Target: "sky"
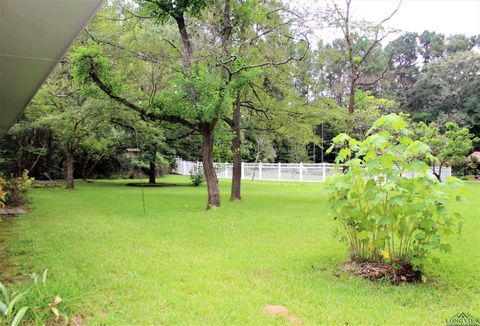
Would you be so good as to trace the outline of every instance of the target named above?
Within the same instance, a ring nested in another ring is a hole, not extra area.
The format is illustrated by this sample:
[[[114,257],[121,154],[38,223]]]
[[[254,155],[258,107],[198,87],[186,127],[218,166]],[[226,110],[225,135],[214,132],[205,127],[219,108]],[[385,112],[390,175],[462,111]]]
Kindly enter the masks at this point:
[[[447,35],[461,33],[468,36],[480,34],[480,0],[403,0],[398,11],[386,25],[387,26],[405,31],[420,32],[427,30],[443,33]],[[369,21],[378,22],[389,16],[398,5],[399,0],[352,0],[351,11],[352,17],[356,19],[364,19]],[[311,8],[324,7],[332,4],[332,0],[290,0],[289,3],[305,8]],[[341,8],[345,7],[345,0],[334,0]],[[327,36],[324,38],[331,38]]]

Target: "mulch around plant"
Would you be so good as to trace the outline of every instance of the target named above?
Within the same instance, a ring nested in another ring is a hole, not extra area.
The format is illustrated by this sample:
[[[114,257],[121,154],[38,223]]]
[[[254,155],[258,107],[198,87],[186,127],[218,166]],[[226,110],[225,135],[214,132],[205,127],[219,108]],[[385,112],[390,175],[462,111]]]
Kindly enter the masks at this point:
[[[404,263],[400,264],[395,268],[390,264],[375,262],[365,262],[359,263],[350,261],[343,264],[344,271],[358,276],[362,276],[367,279],[374,281],[387,278],[392,284],[398,285],[402,283],[417,283],[422,282],[422,275],[420,271],[415,271],[411,264]]]

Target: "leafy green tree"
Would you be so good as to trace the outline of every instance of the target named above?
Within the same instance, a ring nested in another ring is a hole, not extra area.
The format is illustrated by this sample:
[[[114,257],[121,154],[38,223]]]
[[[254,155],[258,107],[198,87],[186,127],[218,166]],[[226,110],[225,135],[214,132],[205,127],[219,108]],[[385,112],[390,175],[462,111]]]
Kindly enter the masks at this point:
[[[471,155],[467,158],[467,166],[468,168],[474,176],[475,179],[479,179],[478,178],[480,167],[480,161],[477,156]]]
[[[208,53],[214,50],[209,46],[215,44],[209,37],[217,37],[219,32],[200,18],[200,11],[209,3],[200,1],[184,1],[180,3],[173,1],[140,1],[140,8],[144,13],[156,18],[161,23],[171,19],[177,27],[181,47],[169,42],[175,50],[181,53],[180,67],[182,73],[172,73],[169,79],[169,84],[157,89],[154,93],[150,93],[149,99],[144,101],[138,99],[129,93],[127,86],[117,81],[125,78],[111,70],[108,59],[103,56],[102,50],[94,46],[79,48],[72,58],[76,64],[76,76],[78,80],[85,82],[92,81],[106,94],[112,99],[137,112],[147,121],[166,121],[183,125],[201,134],[203,139],[202,152],[202,158],[208,192],[207,208],[220,206],[220,196],[213,161],[214,131],[219,121],[230,112],[232,100],[229,95],[230,91],[225,81],[212,53],[211,60],[206,60]],[[189,19],[196,24],[203,24],[195,36],[199,38],[206,38],[203,43],[193,44],[187,26],[187,17],[190,13]],[[162,61],[148,55],[147,61]],[[200,56],[200,51],[202,44],[206,47]],[[136,92],[141,98],[148,94]],[[198,15],[201,20],[195,20],[194,15]],[[142,60],[147,55],[140,55]]]
[[[417,62],[419,56],[418,37],[418,33],[407,32],[389,43],[385,49],[385,50],[391,58],[390,65],[390,70],[391,74],[388,79],[393,83],[391,92],[404,103],[406,100],[405,98],[408,92],[413,86],[416,81],[418,75],[419,69]]]
[[[458,52],[465,52],[471,50],[474,46],[469,38],[462,34],[454,34],[456,35],[447,36],[446,40],[445,55],[450,56]]]
[[[392,13],[377,24],[364,21],[356,21],[351,18],[351,0],[346,0],[346,6],[344,10],[334,3],[334,8],[328,14],[331,25],[340,28],[344,37],[345,47],[345,57],[348,69],[348,111],[352,115],[355,109],[355,94],[358,88],[372,87],[382,80],[389,67],[388,63],[384,62],[381,66],[385,68],[379,73],[374,73],[378,64],[373,66],[369,65],[369,61],[375,52],[381,52],[382,47],[381,42],[390,35],[398,30],[384,28],[383,24],[389,21],[398,10],[401,3],[400,1],[397,7]]]
[[[461,122],[465,119],[469,119],[463,122],[464,126],[472,127],[474,132],[478,132],[480,128],[479,120],[480,116],[480,95],[478,91],[480,87],[480,77],[478,73],[480,70],[480,54],[473,51],[455,53],[450,57],[432,62],[423,67],[418,78],[409,95],[407,104],[414,119],[422,121],[431,122],[436,120],[443,114],[452,114],[456,116],[462,114],[461,118],[456,122]]]
[[[275,28],[266,26],[264,30],[255,30],[253,26],[261,26],[259,19],[269,19],[280,28],[286,24],[278,14],[278,6],[268,13],[267,7],[252,2],[208,1],[140,1],[140,13],[154,18],[168,28],[175,24],[180,44],[167,40],[169,48],[165,57],[156,55],[154,51],[159,52],[159,48],[152,47],[146,51],[127,50],[130,55],[150,64],[162,63],[171,68],[169,72],[153,79],[163,78],[166,82],[158,87],[146,99],[138,101],[148,95],[141,89],[133,90],[121,81],[127,78],[106,67],[113,61],[108,62],[101,50],[93,46],[79,49],[73,58],[77,66],[76,75],[79,80],[94,82],[111,98],[140,114],[147,121],[165,121],[181,124],[201,134],[203,139],[202,158],[208,192],[208,200],[207,207],[220,206],[220,199],[217,179],[213,165],[215,134],[219,122],[224,121],[234,128],[236,134],[241,126],[232,119],[240,117],[238,99],[241,91],[251,78],[255,78],[261,68],[292,61],[292,55],[282,57],[281,61],[260,55],[266,46],[262,38],[270,38],[269,34],[275,32]],[[282,44],[278,44],[276,52],[280,54],[289,52]],[[222,12],[223,16],[211,15],[204,9],[207,8]],[[189,30],[188,24],[203,27]],[[155,24],[146,25],[150,28],[155,31]],[[127,96],[133,93],[138,97]],[[180,53],[181,58],[174,57]],[[240,152],[234,149],[234,153]]]
[[[36,118],[32,118],[28,108],[18,122],[11,128],[6,136],[2,141],[3,155],[3,159],[1,163],[2,169],[7,175],[12,174],[19,176],[25,169],[31,173],[42,168],[42,173],[50,173],[52,169],[47,169],[42,164],[42,160],[49,156],[51,165],[57,165],[56,155],[50,155],[53,148],[51,140],[52,137],[51,132],[47,127],[40,126],[34,123]]]
[[[223,13],[223,27],[221,35],[222,55],[218,64],[223,68],[225,77],[231,89],[233,99],[231,116],[222,118],[230,127],[234,136],[231,143],[231,149],[233,156],[232,186],[230,200],[241,200],[241,186],[242,138],[241,133],[242,117],[246,115],[254,115],[262,111],[267,119],[267,112],[280,111],[266,109],[265,102],[270,102],[274,98],[279,99],[271,91],[278,88],[279,81],[269,78],[267,71],[281,67],[288,69],[292,62],[304,59],[308,50],[308,43],[304,40],[292,42],[297,37],[290,27],[301,21],[301,17],[288,10],[280,2],[274,1],[267,3],[248,1],[244,2],[227,0],[218,4],[218,11]],[[264,95],[271,96],[268,100]]]
[[[344,130],[350,133],[355,137],[362,139],[375,121],[383,114],[394,112],[397,106],[395,102],[391,100],[372,96],[370,92],[358,91],[356,93],[356,111],[352,114],[346,116],[347,125]]]
[[[433,32],[426,30],[421,34],[419,36],[420,52],[423,59],[423,63],[427,64],[438,59],[443,57],[445,50],[445,35],[440,33]]]
[[[113,122],[123,129],[126,135],[123,137],[124,145],[123,147],[128,151],[127,157],[133,167],[140,170],[146,170],[148,177],[148,184],[156,184],[157,168],[159,166],[165,165],[167,161],[163,155],[166,151],[165,146],[165,138],[163,130],[158,122],[154,123],[152,122],[148,123],[140,119],[133,118],[125,121],[119,120],[121,121],[116,120]]]
[[[111,121],[108,116],[103,116],[101,121],[98,121],[94,131],[86,135],[81,140],[75,154],[79,175],[83,180],[87,180],[92,174],[99,163],[103,161],[112,159],[123,150],[123,143],[125,139],[125,133],[111,125]]]
[[[430,147],[432,155],[436,157],[436,160],[432,161],[431,168],[432,172],[439,181],[441,181],[441,171],[445,166],[462,165],[473,148],[475,137],[467,128],[463,128],[454,123],[450,122],[439,128],[433,123],[428,125],[420,121],[415,127],[415,133],[419,139]]]
[[[102,129],[101,125],[105,126],[104,121],[101,117],[103,111],[98,109],[106,104],[102,99],[98,97],[88,89],[79,87],[75,84],[69,70],[69,63],[65,60],[49,78],[32,102],[29,108],[30,119],[32,128],[39,127],[45,128],[51,131],[55,141],[63,154],[65,173],[65,177],[67,181],[67,189],[74,189],[74,164],[75,156],[80,149],[82,143],[95,134],[97,130]]]

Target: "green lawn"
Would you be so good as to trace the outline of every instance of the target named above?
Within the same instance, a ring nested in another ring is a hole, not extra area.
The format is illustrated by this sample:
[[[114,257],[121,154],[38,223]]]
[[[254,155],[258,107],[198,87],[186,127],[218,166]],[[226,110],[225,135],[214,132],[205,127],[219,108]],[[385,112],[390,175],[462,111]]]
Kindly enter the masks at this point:
[[[97,181],[92,184],[78,182],[76,191],[68,192],[60,188],[32,190],[32,213],[16,219],[10,247],[14,260],[20,262],[25,273],[49,268],[51,291],[65,299],[61,307],[71,315],[81,314],[92,324],[239,324],[284,324],[283,319],[264,314],[261,309],[264,304],[282,304],[302,320],[303,324],[360,325],[445,325],[445,319],[459,312],[467,312],[480,317],[480,184],[468,183],[468,202],[454,205],[466,218],[462,238],[452,240],[453,252],[447,256],[442,254],[440,264],[429,266],[427,272],[428,284],[394,286],[384,283],[373,283],[341,272],[341,263],[347,259],[345,247],[333,237],[334,223],[326,214],[327,209],[318,184],[306,183],[243,182],[243,203],[228,202],[229,182],[221,181],[223,205],[221,209],[205,212],[206,187],[195,188],[187,186],[145,189],[147,213],[143,215],[140,188],[127,187],[120,181]],[[172,176],[164,180],[170,182],[188,182],[184,177]]]

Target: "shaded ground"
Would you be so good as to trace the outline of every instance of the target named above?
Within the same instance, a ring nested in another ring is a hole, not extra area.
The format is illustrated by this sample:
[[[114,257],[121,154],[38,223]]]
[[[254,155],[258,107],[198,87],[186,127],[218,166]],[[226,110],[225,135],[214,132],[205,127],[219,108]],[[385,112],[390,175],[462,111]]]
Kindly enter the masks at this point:
[[[153,183],[155,184],[147,183],[137,182],[133,183],[126,183],[126,186],[139,187],[153,187],[151,188],[160,187],[174,187],[179,185],[172,183]]]
[[[14,216],[0,216],[0,283],[6,284],[14,282],[22,279],[21,269],[18,264],[14,262],[14,258],[11,253],[9,249],[9,242],[11,239],[13,230],[12,230],[14,223]]]

